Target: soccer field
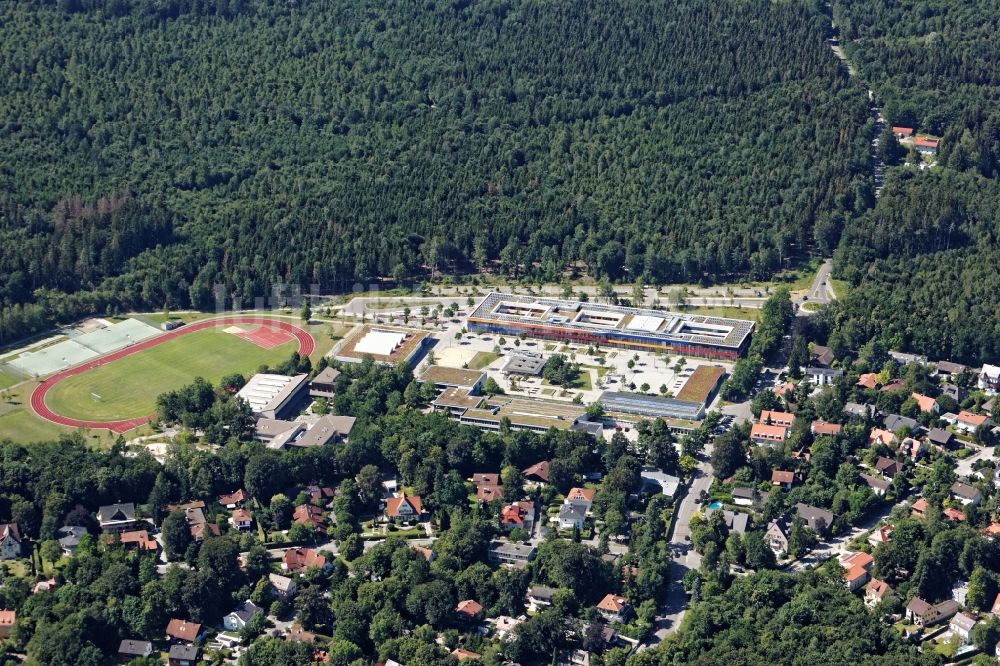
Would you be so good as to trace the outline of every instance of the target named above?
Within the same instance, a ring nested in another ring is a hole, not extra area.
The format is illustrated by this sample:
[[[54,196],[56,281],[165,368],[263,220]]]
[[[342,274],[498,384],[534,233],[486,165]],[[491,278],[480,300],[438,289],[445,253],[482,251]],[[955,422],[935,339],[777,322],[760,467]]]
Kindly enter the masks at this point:
[[[87,420],[114,420],[144,416],[155,412],[155,400],[158,395],[190,383],[195,377],[200,376],[215,384],[225,375],[235,372],[251,375],[261,364],[276,365],[285,360],[298,347],[294,339],[269,350],[217,328],[210,328],[178,337],[143,351],[64,379],[52,387],[45,397],[46,405],[54,412],[62,416]]]

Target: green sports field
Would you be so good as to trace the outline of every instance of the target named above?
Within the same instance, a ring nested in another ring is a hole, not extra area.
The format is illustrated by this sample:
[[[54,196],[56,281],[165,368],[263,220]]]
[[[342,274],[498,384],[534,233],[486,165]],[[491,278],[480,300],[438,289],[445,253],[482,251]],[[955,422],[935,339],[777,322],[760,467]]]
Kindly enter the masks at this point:
[[[183,335],[141,352],[119,359],[108,364],[66,379],[56,384],[46,396],[46,403],[51,410],[63,416],[85,420],[112,420],[139,417],[155,412],[155,400],[158,395],[185,385],[200,376],[215,384],[225,375],[235,372],[251,374],[262,364],[275,365],[285,360],[298,346],[294,340],[268,351],[235,335],[223,332],[221,328],[212,328]]]

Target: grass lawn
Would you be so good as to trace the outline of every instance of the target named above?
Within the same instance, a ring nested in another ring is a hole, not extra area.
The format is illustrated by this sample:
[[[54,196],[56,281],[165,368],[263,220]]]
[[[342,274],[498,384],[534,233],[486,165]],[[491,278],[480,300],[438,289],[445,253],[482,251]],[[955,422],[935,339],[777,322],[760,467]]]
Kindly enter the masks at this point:
[[[52,441],[62,435],[72,433],[74,429],[62,427],[39,418],[27,407],[31,393],[38,384],[32,381],[11,389],[9,399],[0,402],[0,439],[8,439],[21,443],[28,443],[38,441]],[[96,448],[106,448],[115,439],[106,431],[96,430],[85,433],[86,440]]]
[[[471,360],[467,363],[468,369],[476,370],[480,370],[486,367],[498,358],[500,358],[498,354],[491,352],[486,352],[480,351],[475,354]]]
[[[10,387],[22,380],[15,376],[6,372],[0,370],[0,389],[5,389]]]
[[[829,284],[837,299],[841,299],[845,298],[849,289],[849,284],[847,281],[829,278]]]
[[[199,375],[213,383],[232,372],[253,373],[261,364],[276,364],[286,359],[296,346],[293,340],[273,349],[266,350],[246,340],[214,328],[188,334],[65,380],[54,386],[47,396],[47,404],[56,413],[70,417],[95,420],[111,420],[142,416],[155,411],[155,399],[160,394],[188,384]]]

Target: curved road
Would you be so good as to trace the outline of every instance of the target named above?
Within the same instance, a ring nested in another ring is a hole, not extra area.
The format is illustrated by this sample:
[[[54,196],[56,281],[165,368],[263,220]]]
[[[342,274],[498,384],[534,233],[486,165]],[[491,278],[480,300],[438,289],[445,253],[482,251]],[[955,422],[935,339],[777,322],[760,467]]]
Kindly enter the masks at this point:
[[[46,394],[60,381],[125,357],[151,348],[168,341],[190,333],[221,325],[248,324],[268,325],[286,332],[294,336],[299,344],[298,352],[302,355],[310,355],[315,347],[314,340],[308,332],[294,325],[271,317],[249,316],[231,316],[201,321],[186,325],[162,335],[143,341],[93,360],[55,374],[41,382],[34,390],[31,396],[30,405],[36,415],[55,424],[70,427],[83,427],[95,429],[108,429],[117,433],[123,433],[146,423],[153,416],[143,416],[125,420],[107,421],[88,421],[61,416],[49,409],[45,401]]]

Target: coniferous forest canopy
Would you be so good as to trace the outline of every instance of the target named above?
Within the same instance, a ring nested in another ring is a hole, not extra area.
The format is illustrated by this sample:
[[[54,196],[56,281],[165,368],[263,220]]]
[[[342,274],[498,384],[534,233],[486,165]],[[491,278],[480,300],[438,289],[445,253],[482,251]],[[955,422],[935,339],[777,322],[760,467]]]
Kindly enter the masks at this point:
[[[809,254],[833,251],[846,218],[870,206],[864,93],[850,83],[823,42],[827,20],[806,3],[702,2],[308,2],[298,6],[259,2],[60,2],[5,2],[0,9],[0,198],[0,270],[11,277],[2,293],[6,339],[39,328],[48,318],[113,307],[211,306],[214,282],[245,300],[266,294],[276,280],[336,291],[382,276],[409,279],[435,271],[501,270],[512,276],[556,280],[567,267],[609,280],[692,281],[750,274],[762,278]]]

